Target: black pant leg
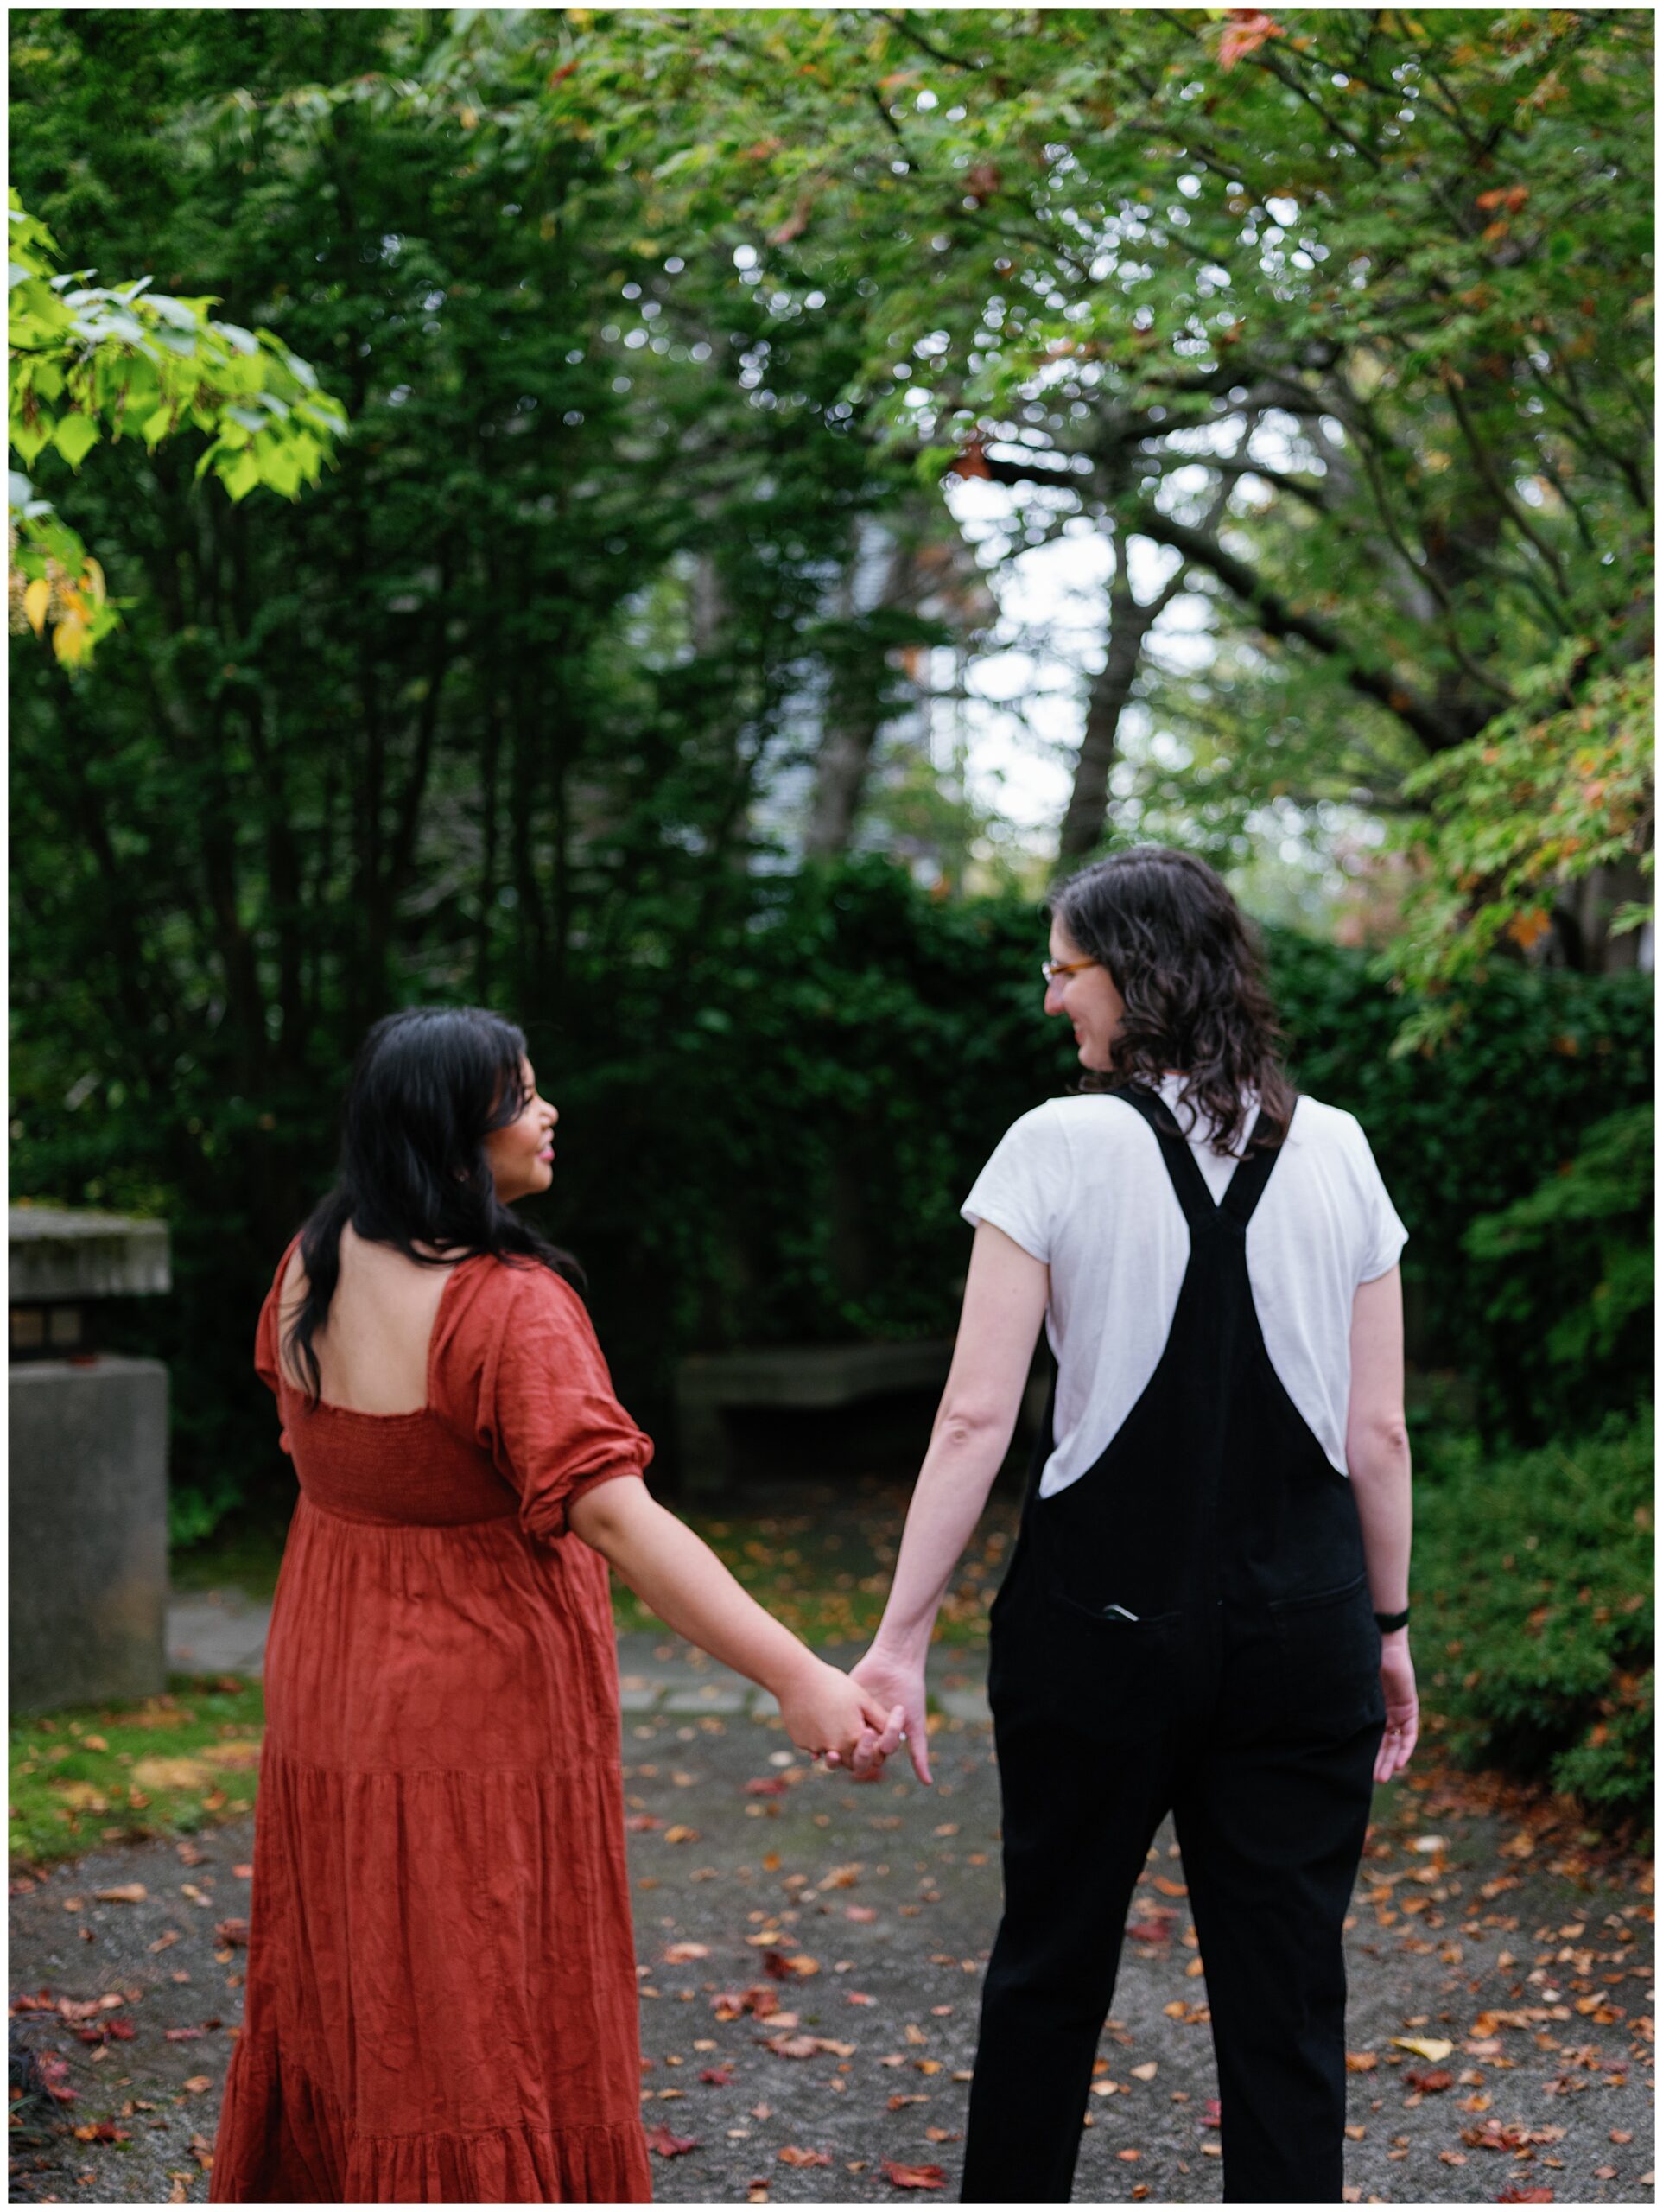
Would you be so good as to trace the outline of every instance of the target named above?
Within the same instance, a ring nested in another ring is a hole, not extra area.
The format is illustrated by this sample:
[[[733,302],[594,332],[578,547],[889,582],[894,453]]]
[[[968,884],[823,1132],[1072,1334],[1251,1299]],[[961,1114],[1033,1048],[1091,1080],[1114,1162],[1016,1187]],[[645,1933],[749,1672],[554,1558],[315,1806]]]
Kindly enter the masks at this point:
[[[1220,2084],[1225,2202],[1288,2203],[1339,2202],[1343,2178],[1345,1973],[1342,1938],[1365,1839],[1381,1725],[1372,1720],[1343,1738],[1264,1737],[1200,1752],[1179,1780],[1173,1808],[1203,1965]]]
[[[1005,1908],[984,1986],[979,2044],[969,2103],[962,2202],[1069,2202],[1096,2045],[1112,1999],[1127,1910],[1152,1836],[1166,1808],[1166,1757],[1150,1745],[1111,1750],[1067,1733],[995,1726],[1002,1802]]]

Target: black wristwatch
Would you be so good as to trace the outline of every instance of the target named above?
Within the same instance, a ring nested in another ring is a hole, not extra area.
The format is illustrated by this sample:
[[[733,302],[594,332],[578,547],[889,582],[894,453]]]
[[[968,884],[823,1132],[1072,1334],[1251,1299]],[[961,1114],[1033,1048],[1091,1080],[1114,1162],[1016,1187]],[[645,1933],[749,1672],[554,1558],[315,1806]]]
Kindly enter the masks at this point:
[[[1377,1626],[1383,1634],[1393,1632],[1406,1626],[1410,1617],[1410,1610],[1406,1605],[1401,1611],[1393,1614],[1375,1613],[1374,1617]]]

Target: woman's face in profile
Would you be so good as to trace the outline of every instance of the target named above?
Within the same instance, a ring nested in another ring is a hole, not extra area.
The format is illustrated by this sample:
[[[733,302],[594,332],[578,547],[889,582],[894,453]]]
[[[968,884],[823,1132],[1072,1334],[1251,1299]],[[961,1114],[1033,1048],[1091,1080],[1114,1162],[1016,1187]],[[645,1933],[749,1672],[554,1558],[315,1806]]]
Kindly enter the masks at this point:
[[[504,1204],[547,1190],[552,1180],[553,1150],[552,1132],[558,1117],[555,1108],[537,1095],[535,1075],[528,1059],[522,1058],[521,1071],[525,1102],[516,1121],[487,1135],[485,1149],[498,1198]]]
[[[1094,962],[1076,967],[1074,973],[1053,976],[1047,984],[1044,1003],[1046,1014],[1066,1017],[1072,1027],[1082,1068],[1106,1073],[1112,1066],[1112,1046],[1120,1028],[1125,1004],[1107,968]],[[1050,937],[1050,960],[1066,968],[1088,958],[1060,922],[1053,918]]]

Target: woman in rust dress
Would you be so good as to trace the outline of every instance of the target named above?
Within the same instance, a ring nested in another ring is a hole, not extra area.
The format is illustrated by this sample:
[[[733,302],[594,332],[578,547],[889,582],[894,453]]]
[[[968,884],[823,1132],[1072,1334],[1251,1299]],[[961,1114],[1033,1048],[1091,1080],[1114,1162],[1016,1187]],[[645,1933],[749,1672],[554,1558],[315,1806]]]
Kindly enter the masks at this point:
[[[765,1613],[638,1480],[652,1447],[620,1407],[567,1262],[506,1210],[551,1180],[554,1108],[539,1097],[518,1030],[487,1013],[444,1010],[397,1014],[371,1031],[347,1096],[340,1180],[284,1255],[259,1319],[256,1367],[275,1395],[301,1486],[266,1648],[267,1724],[256,1834],[244,2021],[228,2077],[211,2183],[215,2202],[636,2202],[651,2194],[638,2106],[638,2005],[623,1830],[619,1707],[607,1560],[675,1627],[778,1694],[788,1732],[804,1749],[873,1771],[898,1738],[899,1714],[888,1715]]]

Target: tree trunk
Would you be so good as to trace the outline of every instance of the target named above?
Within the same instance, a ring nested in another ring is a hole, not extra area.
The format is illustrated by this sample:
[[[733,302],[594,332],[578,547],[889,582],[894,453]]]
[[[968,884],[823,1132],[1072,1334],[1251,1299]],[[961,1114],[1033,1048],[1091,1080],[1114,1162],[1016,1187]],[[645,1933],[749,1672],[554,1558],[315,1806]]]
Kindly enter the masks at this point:
[[[1104,667],[1091,681],[1087,713],[1070,796],[1059,836],[1059,860],[1066,864],[1081,861],[1101,842],[1106,819],[1110,776],[1117,755],[1119,724],[1132,695],[1146,637],[1180,587],[1184,571],[1182,564],[1152,602],[1140,603],[1133,594],[1128,579],[1125,540],[1110,532],[1117,564],[1109,591],[1110,616]]]
[[[812,858],[838,857],[848,850],[879,734],[889,718],[881,703],[881,671],[873,669],[869,679],[833,683],[827,726],[816,756],[815,784],[804,838],[804,854]],[[922,591],[911,543],[898,539],[892,546],[881,589],[873,607],[898,607],[915,604]],[[858,538],[850,554],[843,594],[845,617],[855,617],[855,579],[860,559]]]

